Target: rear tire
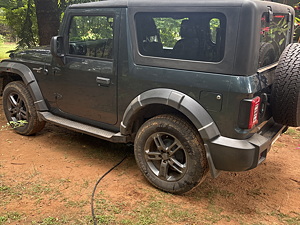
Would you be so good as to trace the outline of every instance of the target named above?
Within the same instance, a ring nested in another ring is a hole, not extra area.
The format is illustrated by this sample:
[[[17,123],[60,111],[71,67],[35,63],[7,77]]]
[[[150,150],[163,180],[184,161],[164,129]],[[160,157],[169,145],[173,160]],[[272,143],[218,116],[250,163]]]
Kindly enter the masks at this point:
[[[274,120],[278,123],[286,125],[295,127],[300,126],[300,44],[293,43],[287,46],[279,59],[279,63],[276,69],[275,76],[275,80],[272,88],[271,99],[271,104],[273,116]]]
[[[25,86],[23,82],[19,81],[15,81],[7,84],[3,92],[3,106],[4,112],[8,122],[12,122],[27,121],[21,126],[13,129],[18,133],[24,135],[31,135],[36,133],[42,130],[45,125],[45,121],[39,121],[34,103],[32,98],[28,90]]]
[[[189,191],[198,185],[206,175],[208,171],[208,165],[206,157],[206,153],[201,139],[197,131],[187,122],[183,119],[173,115],[159,115],[147,121],[142,125],[137,133],[135,140],[134,147],[136,161],[143,174],[152,185],[164,191],[172,193],[179,194]]]

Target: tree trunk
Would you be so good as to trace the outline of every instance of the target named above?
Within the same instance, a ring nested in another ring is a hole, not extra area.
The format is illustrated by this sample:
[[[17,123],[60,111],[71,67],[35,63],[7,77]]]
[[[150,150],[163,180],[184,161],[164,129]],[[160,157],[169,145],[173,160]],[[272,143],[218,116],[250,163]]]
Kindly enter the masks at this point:
[[[39,44],[42,45],[49,45],[50,43],[51,37],[57,35],[60,23],[60,13],[58,7],[58,1],[56,0],[33,0],[35,1],[36,9],[37,22],[38,26]]]

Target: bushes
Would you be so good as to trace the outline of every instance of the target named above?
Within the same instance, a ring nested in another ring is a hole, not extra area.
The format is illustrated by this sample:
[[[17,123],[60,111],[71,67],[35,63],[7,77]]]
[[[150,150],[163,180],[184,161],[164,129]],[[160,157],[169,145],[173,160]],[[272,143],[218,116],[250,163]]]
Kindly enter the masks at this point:
[[[0,34],[0,44],[1,46],[4,42],[5,41],[5,37],[4,36]]]

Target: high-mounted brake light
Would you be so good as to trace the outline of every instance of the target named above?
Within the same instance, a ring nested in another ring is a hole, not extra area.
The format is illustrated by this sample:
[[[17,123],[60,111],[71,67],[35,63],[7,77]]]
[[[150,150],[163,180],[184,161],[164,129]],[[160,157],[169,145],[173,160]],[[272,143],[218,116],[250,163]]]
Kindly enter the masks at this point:
[[[257,97],[253,99],[252,98],[251,105],[249,119],[248,129],[249,129],[253,128],[257,123],[258,125],[259,111],[259,106],[261,101],[260,97]]]

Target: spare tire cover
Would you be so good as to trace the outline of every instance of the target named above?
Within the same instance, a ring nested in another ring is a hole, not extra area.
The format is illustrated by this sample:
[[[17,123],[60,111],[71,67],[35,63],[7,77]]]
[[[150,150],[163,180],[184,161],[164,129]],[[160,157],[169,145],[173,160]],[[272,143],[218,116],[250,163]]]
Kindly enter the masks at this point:
[[[300,126],[300,44],[294,43],[287,46],[280,57],[278,65],[275,72],[275,79],[272,87],[271,98],[271,107],[273,115],[275,122],[286,125],[295,127]]]

